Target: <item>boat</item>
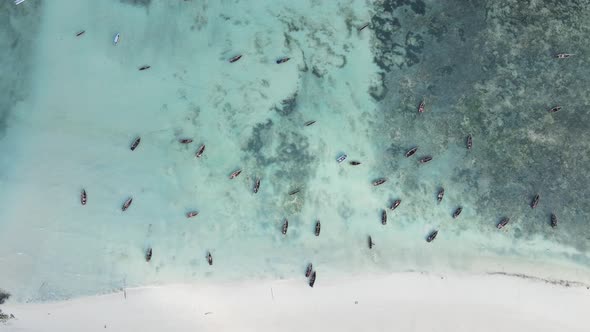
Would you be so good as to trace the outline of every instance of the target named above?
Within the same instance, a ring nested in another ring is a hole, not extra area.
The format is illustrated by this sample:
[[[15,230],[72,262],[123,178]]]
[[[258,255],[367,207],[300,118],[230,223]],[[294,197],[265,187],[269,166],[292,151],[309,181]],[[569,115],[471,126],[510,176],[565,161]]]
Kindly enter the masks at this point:
[[[426,239],[427,242],[432,242],[436,237],[438,233],[438,230],[436,230],[431,233],[430,233]]]
[[[455,219],[460,215],[462,211],[462,207],[458,207],[453,214],[452,217]]]
[[[127,199],[124,203],[122,207],[122,211],[126,211],[129,207],[131,204],[133,200],[131,197]]]
[[[15,5],[18,5],[24,2],[26,0],[15,0]]]
[[[120,39],[120,35],[118,32],[114,37],[113,41],[114,45],[117,45]]]
[[[312,263],[309,263],[306,269],[305,276],[305,277],[309,278],[312,273],[313,269],[313,267]]]
[[[139,138],[138,136],[133,142],[130,147],[130,150],[133,151],[136,149],[139,144],[141,140],[140,136]]]
[[[384,178],[380,178],[372,182],[373,186],[378,186],[386,182],[387,180]]]
[[[290,60],[290,58],[288,57],[282,57],[284,58],[280,58],[276,60],[277,65],[278,64],[281,64],[286,62]]]
[[[151,68],[151,66],[149,65],[145,65],[140,67],[139,66],[139,71],[143,71]]]
[[[315,228],[315,236],[319,236],[320,235],[321,225],[320,220],[317,220]]]
[[[345,154],[340,155],[337,159],[336,159],[338,163],[340,163],[344,161],[347,157],[347,155]]]
[[[230,176],[229,178],[232,179],[236,178],[242,171],[241,169],[234,171]]]
[[[233,63],[241,59],[242,57],[242,55],[237,55],[235,56],[234,56],[231,58],[229,60],[230,63]]]
[[[316,271],[313,271],[309,280],[309,286],[313,288],[314,285],[316,280]]]
[[[87,194],[84,188],[81,193],[81,203],[82,205],[86,205],[87,201]]]
[[[439,204],[442,200],[444,196],[444,192],[445,192],[444,188],[441,188],[438,193],[437,196],[437,201]]]
[[[466,145],[467,149],[471,149],[472,147],[472,136],[470,133],[467,137],[466,141]]]
[[[181,139],[178,141],[182,144],[188,144],[193,142],[193,139],[187,138],[183,138],[185,139]]]
[[[390,209],[391,210],[393,211],[394,210],[401,204],[401,200],[397,199],[399,200],[396,200],[391,204]]]
[[[214,263],[213,262],[212,256],[210,252],[208,252],[206,257],[207,261],[210,266]]]
[[[425,102],[423,101],[421,101],[419,105],[418,110],[419,113],[423,113],[425,109]]]
[[[561,108],[561,106],[556,106],[548,110],[549,113],[553,113],[558,112]]]
[[[536,208],[538,204],[540,198],[539,194],[536,194],[533,199],[530,205],[532,209]]]
[[[387,214],[386,210],[382,210],[381,219],[381,221],[382,225],[386,225],[387,223]]]
[[[500,229],[501,229],[507,225],[509,222],[510,220],[511,219],[506,217],[504,218],[497,224],[497,228]]]
[[[288,226],[288,219],[285,218],[282,228],[282,234],[285,235],[287,234]]]
[[[301,189],[297,188],[293,190],[288,193],[290,195],[294,195],[300,192],[300,190]]]
[[[191,218],[196,216],[200,213],[196,211],[191,211],[187,213],[186,216],[187,218]]]
[[[369,26],[369,23],[365,23],[364,25],[358,28],[358,30],[359,32],[363,30],[364,29]]]
[[[409,157],[414,155],[417,151],[418,147],[414,147],[412,148],[405,153],[405,157]]]
[[[85,32],[85,30],[82,30],[76,33],[76,37],[78,37],[84,34]]]
[[[551,220],[550,224],[552,228],[555,228],[557,225],[558,221],[556,215],[553,213],[551,213]]]
[[[316,121],[314,120],[309,121],[305,122],[304,126],[308,126],[313,125]]]
[[[153,252],[151,247],[149,247],[146,252],[145,258],[146,260],[146,262],[150,262],[151,258],[152,258],[152,254]]]
[[[362,164],[360,163],[362,162],[354,161],[350,161],[349,164],[355,166]]]
[[[418,161],[422,164],[426,163],[432,160],[432,157],[430,156],[426,156],[422,158]]]
[[[255,182],[254,189],[253,187],[253,192],[256,193],[259,191],[260,183],[261,179],[259,178],[257,178]]]
[[[369,249],[373,249],[371,248],[375,245],[373,241],[372,240],[371,236],[368,236],[368,243]]]
[[[555,57],[559,59],[565,59],[570,57],[576,54],[562,53],[558,53],[560,54],[556,54]]]
[[[200,158],[205,150],[205,144],[203,144],[198,150],[196,154],[195,155],[196,158]]]

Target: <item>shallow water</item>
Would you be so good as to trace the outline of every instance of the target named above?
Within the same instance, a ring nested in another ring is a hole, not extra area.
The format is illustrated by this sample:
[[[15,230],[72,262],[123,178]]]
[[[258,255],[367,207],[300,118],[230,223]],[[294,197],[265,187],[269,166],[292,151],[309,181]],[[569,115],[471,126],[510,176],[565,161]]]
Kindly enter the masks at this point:
[[[0,58],[9,70],[3,75],[1,140],[0,253],[0,285],[22,301],[37,301],[105,292],[128,286],[208,279],[299,278],[310,260],[322,275],[376,273],[406,270],[503,270],[503,264],[567,265],[584,272],[590,266],[586,168],[587,87],[588,9],[581,3],[497,1],[440,2],[405,1],[305,1],[291,2],[217,1],[51,1],[28,0],[17,7],[3,2],[0,44],[17,46]],[[399,208],[388,212],[388,225],[380,225],[381,212],[395,199],[403,200]],[[512,218],[505,231],[494,228],[504,216]],[[81,207],[78,196],[83,187],[88,192],[88,204]],[[562,61],[551,57],[560,51],[577,54]],[[552,211],[560,218],[557,230],[548,225]],[[437,239],[428,245],[425,238],[434,229],[440,230]],[[528,206],[536,192],[542,197],[534,211]],[[406,150],[419,145],[418,153],[410,158],[402,157]],[[207,146],[202,159],[193,158],[201,143]],[[133,153],[129,146],[137,135],[143,140]],[[446,188],[443,201],[437,205],[436,195],[440,187]],[[130,196],[134,203],[123,213],[120,205]],[[373,188],[372,180],[386,176],[387,183]],[[251,192],[256,178],[262,178],[259,194]],[[465,149],[466,135],[473,134],[473,149]],[[287,236],[281,236],[283,219],[290,220]],[[144,262],[146,248],[153,247],[152,262]],[[321,236],[313,236],[316,220],[321,219]],[[450,216],[458,205],[464,209],[456,221]],[[423,166],[416,161],[427,154],[434,159]],[[350,157],[339,165],[335,159],[343,152]],[[204,258],[210,250],[215,264],[210,267]],[[227,60],[238,53],[244,57],[231,65]],[[370,234],[376,244],[371,252],[366,245]],[[199,216],[187,220],[186,212],[198,210]],[[278,66],[275,61],[285,55],[292,59]],[[427,105],[424,114],[416,111],[421,100]],[[550,114],[546,110],[560,104],[563,110]],[[230,181],[229,174],[242,168],[240,176]],[[122,35],[116,47],[111,40],[116,32]],[[193,138],[190,145],[179,144],[180,138]],[[141,65],[151,65],[150,70],[138,71]],[[366,21],[371,26],[357,32]]]

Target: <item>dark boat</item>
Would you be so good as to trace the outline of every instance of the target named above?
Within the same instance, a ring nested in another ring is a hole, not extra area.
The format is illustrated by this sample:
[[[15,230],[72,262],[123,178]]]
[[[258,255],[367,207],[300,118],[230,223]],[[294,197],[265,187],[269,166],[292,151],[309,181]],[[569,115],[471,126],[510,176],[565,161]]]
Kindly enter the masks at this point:
[[[309,286],[312,287],[314,286],[316,279],[316,271],[313,271],[309,280]]]
[[[150,262],[150,261],[152,257],[152,249],[151,247],[147,249],[145,257],[146,261],[146,262]]]
[[[206,147],[204,143],[198,150],[196,154],[195,155],[196,158],[200,158],[204,152]]]
[[[259,191],[260,183],[261,179],[259,178],[257,178],[255,182],[254,189],[253,187],[253,192],[256,193]]]
[[[232,179],[236,178],[242,171],[241,169],[234,171],[230,176],[229,178]]]
[[[367,23],[362,26],[358,28],[358,30],[359,32],[363,30],[364,29],[369,26],[369,23]]]
[[[425,109],[425,102],[423,101],[421,101],[419,105],[418,110],[419,113],[423,113]]]
[[[297,188],[293,190],[288,193],[290,195],[294,195],[300,192],[300,190],[301,189]]]
[[[139,138],[138,136],[133,142],[130,147],[130,150],[133,151],[136,149],[139,144],[141,140],[140,136]]]
[[[288,57],[285,57],[281,58],[277,60],[276,61],[277,64],[281,64],[286,62],[290,60],[290,58]]]
[[[368,243],[369,249],[373,249],[371,248],[375,245],[373,241],[372,240],[371,236],[369,236],[368,239]]]
[[[500,229],[501,229],[507,225],[509,222],[510,220],[511,219],[506,217],[504,218],[497,224],[497,228]]]
[[[229,62],[232,63],[233,63],[241,59],[242,55],[237,55],[229,59]]]
[[[313,125],[316,121],[314,120],[309,121],[305,122],[305,124],[303,125],[308,126]]]
[[[565,59],[570,57],[574,55],[575,54],[562,53],[558,53],[560,54],[556,54],[555,57],[559,59]]]
[[[441,188],[438,193],[437,196],[437,201],[439,204],[442,200],[444,196],[444,192],[445,192],[444,188]]]
[[[550,224],[552,228],[558,227],[557,226],[558,221],[556,215],[552,213],[551,214],[551,220]]]
[[[378,179],[372,182],[373,186],[378,186],[386,182],[387,180],[385,178],[382,178]]]
[[[401,200],[397,199],[399,200],[395,200],[390,207],[390,211],[391,209],[392,211],[396,209],[401,203]]]
[[[181,139],[178,141],[182,144],[188,144],[194,141],[192,140],[194,139],[186,138],[185,139]]]
[[[288,226],[288,219],[285,219],[282,227],[282,234],[285,235],[287,234]]]
[[[349,164],[355,166],[362,164],[360,163],[362,162],[354,161],[350,161]]]
[[[417,151],[418,147],[414,147],[412,148],[405,153],[405,157],[409,157],[414,155]]]
[[[87,194],[84,188],[81,193],[80,200],[81,198],[81,203],[82,205],[86,205],[87,201]]]
[[[143,65],[145,66],[141,66],[139,69],[139,71],[143,71],[148,69],[152,67],[148,65]]]
[[[438,230],[436,230],[431,233],[430,233],[426,239],[427,242],[432,242],[436,237],[438,233]]]
[[[122,207],[122,211],[126,211],[129,207],[131,204],[133,200],[131,197],[127,199],[124,203]]]
[[[305,277],[309,278],[313,270],[313,266],[312,263],[309,263],[306,269],[305,276]]]
[[[213,264],[213,260],[212,256],[210,252],[208,252],[206,257],[207,261],[210,266]]]
[[[381,219],[381,221],[382,225],[386,225],[387,223],[387,214],[386,210],[382,210]]]
[[[432,160],[432,157],[430,156],[426,156],[422,158],[418,161],[422,164],[426,163]]]
[[[454,219],[458,217],[461,213],[462,211],[462,207],[458,207],[455,211],[452,216]]]
[[[467,137],[466,141],[466,145],[467,149],[471,149],[472,147],[472,136],[470,133]]]
[[[548,110],[549,113],[553,113],[558,112],[561,108],[561,106],[556,106]]]
[[[319,236],[320,235],[321,225],[320,220],[317,220],[315,228],[315,236]]]
[[[76,33],[76,37],[78,37],[84,34],[85,32],[85,30],[82,30]]]
[[[532,209],[536,208],[539,202],[540,197],[539,194],[536,194],[531,202],[530,206],[531,206]]]
[[[196,211],[191,211],[187,213],[186,216],[187,218],[191,218],[196,216],[200,213]]]

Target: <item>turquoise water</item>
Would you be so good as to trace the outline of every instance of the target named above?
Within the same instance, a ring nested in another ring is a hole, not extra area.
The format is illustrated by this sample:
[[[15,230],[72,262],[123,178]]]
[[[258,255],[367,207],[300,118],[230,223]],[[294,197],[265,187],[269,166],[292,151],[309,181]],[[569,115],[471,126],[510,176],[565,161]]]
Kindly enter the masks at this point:
[[[300,278],[310,260],[322,277],[413,270],[501,271],[512,266],[569,266],[585,280],[589,264],[586,162],[588,157],[586,98],[589,11],[583,3],[493,1],[444,2],[400,1],[283,1],[44,1],[29,0],[18,6],[10,2],[0,3],[0,42],[8,51],[0,55],[3,71],[0,98],[0,181],[3,189],[0,198],[0,286],[21,301],[37,301],[108,292],[124,287],[158,283],[269,278]],[[403,200],[399,208],[388,212],[388,224],[381,225],[381,212],[395,199]],[[402,155],[412,146],[420,146],[417,155],[408,159]],[[424,237],[438,228],[437,240],[427,245]],[[501,232],[495,226],[505,216],[512,220]],[[528,205],[537,192],[542,198],[534,211]],[[560,219],[556,230],[549,226],[550,212]],[[202,159],[193,157],[201,143],[207,146]],[[133,153],[128,146],[139,135],[143,140]],[[446,188],[444,200],[437,205],[436,195],[440,187]],[[316,219],[322,220],[321,236],[313,236]],[[556,60],[554,53],[576,53],[570,59]],[[80,206],[80,190],[88,192],[88,205]],[[290,219],[287,236],[280,234],[284,218]],[[146,264],[143,253],[152,246],[153,260]],[[383,176],[389,181],[376,188],[370,182]],[[259,194],[251,192],[256,178],[262,178]],[[120,206],[130,196],[134,203],[123,213]],[[473,149],[465,149],[466,135],[473,135]],[[417,158],[432,155],[431,163],[420,165]],[[464,209],[456,221],[450,215],[460,205]],[[215,264],[209,267],[204,257],[210,250]],[[340,165],[335,160],[342,152],[350,157]],[[366,245],[369,234],[377,245],[370,251]],[[227,60],[239,53],[244,57],[231,65]],[[187,220],[186,212],[199,210],[199,216]],[[235,169],[244,170],[235,180],[228,177]],[[421,100],[427,105],[423,114],[416,112]],[[195,140],[187,146],[177,142],[184,137]],[[563,106],[559,113],[546,112],[555,105]],[[279,65],[274,62],[285,55],[291,60]],[[116,32],[122,37],[116,47],[112,41]],[[363,164],[351,167],[349,160],[359,160]],[[150,70],[138,71],[141,65],[151,65]]]

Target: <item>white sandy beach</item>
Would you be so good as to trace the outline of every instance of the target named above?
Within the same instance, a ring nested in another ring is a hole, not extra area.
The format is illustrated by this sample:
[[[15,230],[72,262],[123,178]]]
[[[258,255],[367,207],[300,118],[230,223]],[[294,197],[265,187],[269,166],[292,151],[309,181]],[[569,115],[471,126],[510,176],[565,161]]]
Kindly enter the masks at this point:
[[[191,285],[177,285],[129,289],[125,292],[52,303],[6,305],[4,310],[17,316],[2,328],[8,331],[260,331],[403,331],[407,332],[430,331],[569,331],[588,331],[587,323],[584,319],[590,306],[590,291],[584,286],[565,287],[544,282],[504,276],[479,275],[438,275],[415,273],[402,273],[386,276],[366,276],[362,278],[327,280],[320,275],[314,288],[308,287],[304,280],[249,282],[209,285],[204,283]]]

